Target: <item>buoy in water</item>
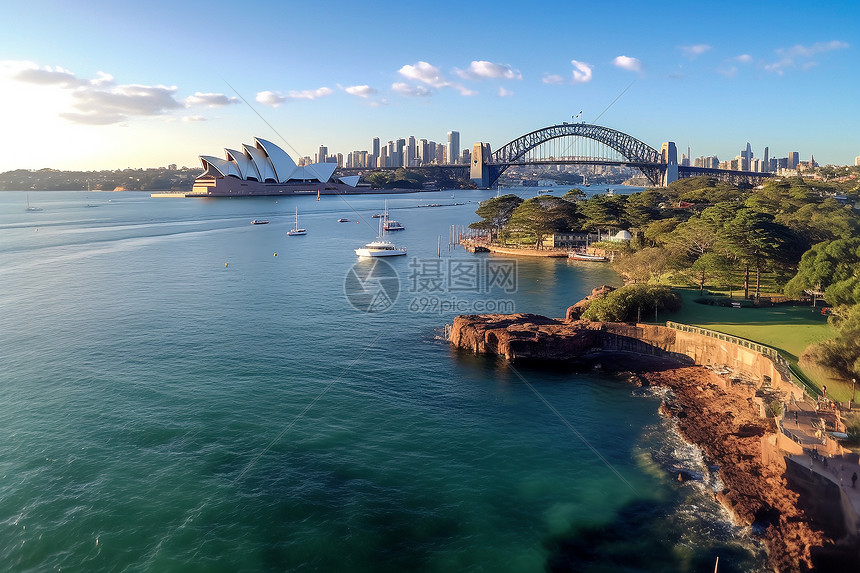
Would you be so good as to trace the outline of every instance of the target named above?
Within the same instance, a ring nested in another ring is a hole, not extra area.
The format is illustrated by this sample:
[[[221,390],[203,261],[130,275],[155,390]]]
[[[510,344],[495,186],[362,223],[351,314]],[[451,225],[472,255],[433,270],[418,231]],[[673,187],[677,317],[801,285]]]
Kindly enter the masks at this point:
[[[277,253],[276,251],[273,255],[273,256],[277,257]]]
[[[228,263],[226,261],[224,264],[225,267],[228,267]]]

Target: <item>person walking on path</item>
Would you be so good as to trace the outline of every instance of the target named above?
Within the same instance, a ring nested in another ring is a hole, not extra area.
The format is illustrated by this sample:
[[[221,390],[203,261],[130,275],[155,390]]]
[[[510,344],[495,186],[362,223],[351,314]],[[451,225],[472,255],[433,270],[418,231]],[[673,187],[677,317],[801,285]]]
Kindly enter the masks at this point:
[[[856,471],[855,471],[852,476],[852,488],[855,488],[856,486],[856,482],[858,478]]]

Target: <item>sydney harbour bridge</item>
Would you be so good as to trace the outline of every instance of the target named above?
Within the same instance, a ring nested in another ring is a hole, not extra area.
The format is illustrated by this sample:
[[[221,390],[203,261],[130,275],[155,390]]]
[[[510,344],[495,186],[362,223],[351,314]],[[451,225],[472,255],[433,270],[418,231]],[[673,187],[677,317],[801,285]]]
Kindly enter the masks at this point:
[[[743,171],[696,167],[679,164],[675,142],[665,142],[658,150],[630,135],[614,129],[593,124],[564,122],[560,124],[542,128],[516,138],[495,151],[491,151],[490,144],[481,142],[474,144],[471,156],[471,165],[456,164],[423,166],[422,168],[438,168],[464,172],[468,169],[468,177],[478,188],[491,188],[508,168],[520,166],[577,165],[593,165],[638,168],[652,186],[664,186],[680,178],[702,175],[709,175],[737,184],[754,185],[773,174],[765,172]],[[348,171],[370,171],[364,169]]]
[[[480,188],[492,187],[505,170],[513,166],[542,165],[598,165],[636,168],[642,172],[652,186],[664,186],[683,177],[709,175],[739,183],[753,183],[771,175],[771,173],[694,167],[679,164],[675,142],[664,142],[659,151],[632,136],[617,130],[602,126],[584,123],[566,123],[542,128],[517,138],[492,153],[488,143],[475,143],[472,150],[470,178]]]

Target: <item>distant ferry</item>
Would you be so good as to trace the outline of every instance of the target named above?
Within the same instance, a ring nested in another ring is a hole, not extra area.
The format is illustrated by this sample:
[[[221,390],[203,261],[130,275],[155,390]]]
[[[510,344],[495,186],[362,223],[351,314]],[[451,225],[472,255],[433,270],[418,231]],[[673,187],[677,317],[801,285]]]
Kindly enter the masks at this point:
[[[337,222],[342,223],[346,222],[350,222],[351,221],[347,218],[341,218],[337,219]]]
[[[250,221],[252,225],[258,225],[267,224],[270,222],[267,220],[259,220],[255,219]]]

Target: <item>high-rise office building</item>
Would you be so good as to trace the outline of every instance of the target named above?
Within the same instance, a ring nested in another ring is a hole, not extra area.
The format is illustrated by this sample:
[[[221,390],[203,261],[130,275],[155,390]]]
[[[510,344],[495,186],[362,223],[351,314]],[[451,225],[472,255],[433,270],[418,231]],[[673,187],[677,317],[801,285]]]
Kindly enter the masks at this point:
[[[766,171],[764,172],[770,171],[769,148],[766,146],[764,149],[764,153],[762,161],[762,171]]]
[[[368,167],[376,167],[378,159],[380,155],[380,141],[379,137],[374,137],[372,140],[371,150],[370,155],[368,159]]]
[[[406,155],[404,163],[404,166],[409,167],[413,167],[418,165],[417,157],[416,140],[414,136],[409,136],[406,147]]]
[[[793,151],[788,154],[787,169],[796,169],[799,163],[799,152]]]
[[[739,159],[740,157],[739,166],[740,170],[745,171],[751,171],[751,163],[753,158],[753,154],[750,143],[748,142],[745,149],[740,152]]]
[[[320,163],[324,163],[327,161],[328,153],[327,147],[321,145],[317,155],[316,162]]]
[[[447,135],[448,139],[447,158],[452,163],[456,163],[457,160],[460,154],[460,140],[459,142],[460,135],[458,131],[449,131]]]

